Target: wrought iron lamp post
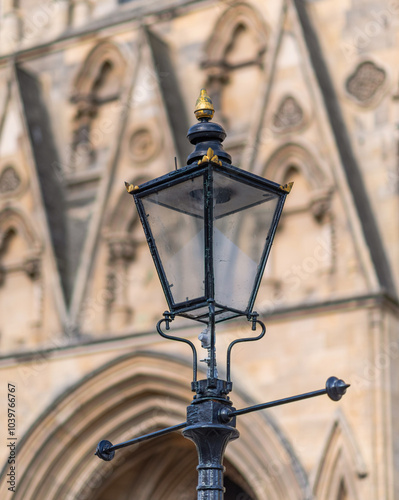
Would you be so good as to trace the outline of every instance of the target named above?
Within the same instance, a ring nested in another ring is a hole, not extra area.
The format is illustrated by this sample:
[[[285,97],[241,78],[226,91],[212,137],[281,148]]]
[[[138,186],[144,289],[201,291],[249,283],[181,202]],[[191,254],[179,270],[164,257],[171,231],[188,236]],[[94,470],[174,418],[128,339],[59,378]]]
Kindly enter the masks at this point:
[[[242,414],[325,394],[337,402],[349,386],[334,376],[329,378],[324,389],[238,410],[233,407],[228,395],[232,388],[230,363],[232,350],[237,343],[259,340],[265,335],[266,327],[252,310],[285,200],[292,187],[292,183],[283,186],[232,166],[230,156],[224,150],[222,144],[226,134],[220,125],[211,122],[214,113],[213,104],[203,88],[196,104],[195,114],[199,122],[189,129],[188,138],[196,149],[188,157],[186,166],[140,186],[126,185],[127,189],[133,196],[169,308],[157,325],[157,331],[164,338],[186,343],[191,347],[193,358],[193,373],[192,390],[196,394],[187,409],[186,422],[115,445],[104,439],[98,444],[96,455],[106,461],[112,460],[115,450],[183,428],[183,435],[195,443],[199,458],[198,500],[222,500],[224,495],[223,480],[223,455],[228,442],[237,438],[236,417]],[[252,330],[261,327],[260,335],[233,340],[227,349],[226,380],[219,379],[217,370],[215,323],[244,315],[251,322]],[[203,323],[204,329],[200,336],[202,347],[206,349],[207,379],[197,380],[197,349],[190,340],[168,334],[171,322],[177,315]]]

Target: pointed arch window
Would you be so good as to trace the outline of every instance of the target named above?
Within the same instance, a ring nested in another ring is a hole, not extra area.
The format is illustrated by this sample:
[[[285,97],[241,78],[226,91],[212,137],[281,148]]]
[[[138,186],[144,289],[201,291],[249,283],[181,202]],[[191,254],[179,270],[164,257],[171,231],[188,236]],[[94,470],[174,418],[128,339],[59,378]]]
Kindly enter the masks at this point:
[[[339,487],[338,495],[337,500],[350,500],[348,496],[347,489],[344,481],[342,480]]]
[[[337,191],[345,186],[335,174],[335,167],[328,156],[321,154],[321,150],[303,137],[296,142],[288,142],[291,138],[287,136],[287,143],[277,148],[267,160],[262,176],[283,184],[287,169],[293,165],[301,175],[297,181],[289,177],[290,181],[294,180],[294,186],[286,205],[279,226],[280,233],[275,245],[267,271],[272,278],[269,285],[264,281],[265,311],[297,302],[317,303],[335,297],[362,292],[369,282],[367,267],[362,260],[361,244],[357,243],[357,237],[351,228],[353,215],[348,208],[346,197]],[[304,179],[307,191],[303,193],[304,210],[294,213],[292,205],[296,202],[301,184],[300,178]],[[295,240],[295,252],[286,252]],[[349,237],[341,238],[344,231]],[[273,263],[280,262],[273,269]],[[295,216],[296,224],[292,223]]]
[[[327,438],[316,475],[314,486],[314,493],[316,497],[325,500],[360,500],[357,482],[367,476],[366,466],[353,433],[345,419],[343,414],[339,412],[336,419],[333,423]]]
[[[262,16],[247,5],[241,4],[228,9],[216,22],[214,31],[207,43],[205,50],[205,55],[202,65],[207,79],[206,86],[217,109],[221,110],[221,118],[230,133],[242,133],[248,129],[249,122],[245,121],[248,115],[248,102],[256,96],[260,85],[264,58],[267,48],[269,29],[262,20]],[[246,99],[238,99],[237,97],[242,94],[243,87],[245,89]],[[235,103],[234,107],[231,106],[231,101]],[[239,116],[239,120],[233,118]]]
[[[332,183],[322,168],[308,151],[296,144],[287,144],[276,151],[267,162],[264,176],[280,183],[295,182],[279,225],[279,235],[274,244],[274,248],[264,278],[261,293],[264,297],[262,303],[265,311],[273,309],[287,303],[313,299],[329,292],[332,280],[324,277],[332,275],[335,271],[335,224],[332,200],[333,192]],[[291,245],[294,240],[296,251],[288,255],[286,250]]]
[[[126,64],[119,49],[114,45],[108,42],[103,42],[93,49],[84,62],[74,84],[71,100],[75,107],[73,122],[73,134],[71,146],[71,165],[72,173],[97,167],[101,160],[99,152],[103,147],[108,135],[101,127],[101,117],[109,112],[109,104],[118,100],[121,93]]]
[[[0,317],[9,319],[0,325],[0,348],[3,352],[13,350],[20,346],[29,344],[33,345],[38,341],[42,318],[42,306],[41,308],[43,286],[41,268],[41,258],[42,248],[23,214],[8,208],[0,212]],[[23,306],[23,314],[19,313]]]

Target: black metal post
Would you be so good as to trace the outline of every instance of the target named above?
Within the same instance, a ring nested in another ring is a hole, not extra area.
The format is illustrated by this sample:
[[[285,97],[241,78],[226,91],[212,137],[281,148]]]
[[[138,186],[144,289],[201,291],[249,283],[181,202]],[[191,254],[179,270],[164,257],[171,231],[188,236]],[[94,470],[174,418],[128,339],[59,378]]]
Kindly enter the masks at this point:
[[[210,339],[208,350],[208,376],[206,380],[202,380],[193,383],[193,390],[197,392],[191,405],[187,407],[187,425],[183,432],[184,437],[194,442],[197,450],[199,464],[197,468],[198,474],[197,500],[223,500],[224,496],[223,475],[224,471],[223,460],[224,453],[228,442],[239,437],[239,433],[235,427],[236,421],[234,417],[225,422],[221,422],[221,415],[225,412],[234,410],[231,406],[232,404],[227,395],[231,389],[231,383],[218,379],[216,370],[215,343],[215,314],[214,301],[209,299],[209,320],[208,324]],[[213,287],[213,275],[210,281]]]
[[[252,322],[252,329],[255,330],[257,323],[261,325],[262,331],[259,336],[239,339],[232,342],[228,349],[227,364],[228,380],[218,379],[216,373],[216,363],[214,359],[207,379],[197,380],[197,352],[191,341],[166,334],[161,328],[161,323],[165,323],[167,330],[174,316],[169,313],[165,313],[164,318],[158,322],[157,329],[161,336],[168,339],[186,343],[191,347],[193,354],[193,373],[192,390],[196,393],[192,402],[187,408],[187,418],[186,422],[114,445],[105,439],[99,443],[95,454],[104,461],[113,460],[116,450],[175,431],[182,430],[184,437],[191,440],[195,444],[198,455],[198,475],[197,500],[223,500],[224,496],[223,475],[224,471],[223,458],[226,447],[229,442],[239,437],[239,433],[236,427],[236,416],[326,394],[334,401],[340,400],[350,385],[335,377],[330,377],[327,381],[324,389],[298,395],[237,410],[233,407],[228,395],[232,388],[232,383],[230,379],[230,361],[232,348],[239,342],[247,342],[260,339],[264,336],[266,329],[264,324],[256,318],[258,314],[254,313],[247,318]],[[213,301],[209,303],[209,326],[213,335],[212,350],[215,350],[215,330]],[[205,360],[210,364],[210,359]]]
[[[197,500],[224,500],[223,472],[223,457],[227,444],[240,436],[236,426],[236,416],[326,394],[334,401],[340,400],[350,385],[335,377],[328,378],[325,389],[236,410],[227,396],[232,389],[231,372],[231,354],[233,347],[239,343],[259,340],[265,335],[266,327],[258,318],[258,314],[252,310],[286,195],[291,191],[292,183],[281,186],[231,166],[231,158],[223,149],[222,143],[226,135],[222,127],[208,121],[213,117],[214,109],[211,101],[204,88],[197,102],[195,114],[200,122],[189,129],[188,136],[190,142],[195,145],[195,150],[188,158],[186,167],[181,171],[182,175],[174,172],[173,176],[179,175],[179,182],[192,180],[204,174],[203,183],[204,203],[203,210],[204,232],[204,296],[187,298],[184,302],[175,303],[170,284],[155,243],[144,202],[148,196],[177,185],[178,181],[169,174],[149,182],[139,187],[125,183],[129,193],[133,194],[149,245],[170,309],[157,324],[157,331],[163,338],[185,343],[191,347],[193,359],[193,378],[191,386],[195,395],[191,404],[187,408],[187,418],[186,422],[114,445],[109,441],[103,440],[97,445],[96,456],[105,461],[113,460],[116,450],[181,429],[184,436],[194,442],[199,458]],[[232,305],[215,303],[215,277],[213,249],[214,245],[214,218],[218,213],[214,208],[218,202],[223,203],[230,200],[230,192],[227,200],[220,200],[214,192],[214,171],[220,176],[228,176],[231,183],[241,183],[246,185],[246,198],[251,185],[262,188],[264,199],[241,206],[232,205],[221,217],[240,212],[278,196],[278,202],[269,231],[248,304],[245,309],[238,310]],[[219,379],[216,364],[216,340],[215,331],[216,315],[219,322],[237,316],[246,316],[252,323],[252,331],[259,324],[263,330],[258,336],[234,339],[227,348],[226,380]],[[197,351],[195,345],[188,339],[167,334],[160,326],[164,323],[167,332],[176,314],[189,317],[207,324],[207,328],[200,335],[201,344],[208,352],[208,357],[203,360],[208,366],[207,379],[197,380]],[[199,216],[196,212],[192,214],[173,204],[164,206],[188,215]],[[208,306],[208,322],[204,311],[205,300]],[[197,168],[202,164],[207,165],[206,170],[201,169],[198,174]]]
[[[235,427],[236,422],[234,417],[227,424],[221,424],[219,415],[223,408],[232,406],[229,401],[200,400],[194,403],[187,408],[187,426],[183,431],[183,435],[195,443],[198,454],[199,464],[197,468],[198,472],[197,500],[223,500],[224,496],[223,475],[224,471],[223,460],[224,452],[228,442],[239,437],[239,433]]]

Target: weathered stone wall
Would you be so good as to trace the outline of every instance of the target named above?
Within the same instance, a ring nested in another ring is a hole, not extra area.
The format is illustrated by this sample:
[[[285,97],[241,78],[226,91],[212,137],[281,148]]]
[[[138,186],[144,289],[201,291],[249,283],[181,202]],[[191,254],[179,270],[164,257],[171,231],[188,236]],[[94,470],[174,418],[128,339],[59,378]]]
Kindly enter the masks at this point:
[[[234,404],[243,406],[322,388],[330,374],[352,383],[346,397],[337,404],[324,397],[276,408],[263,414],[240,417],[241,440],[228,446],[228,477],[251,496],[260,499],[315,498],[319,500],[399,500],[398,464],[399,252],[399,75],[398,71],[399,7],[398,1],[249,1],[244,3],[196,1],[41,1],[2,2],[0,38],[0,293],[1,442],[6,444],[7,382],[17,387],[17,432],[19,447],[16,497],[8,491],[5,476],[0,483],[0,498],[47,499],[105,499],[118,471],[94,460],[92,453],[99,439],[123,440],[155,428],[184,421],[184,406],[190,402],[190,351],[161,339],[155,332],[155,324],[167,307],[131,197],[125,192],[124,181],[140,184],[184,164],[192,147],[184,137],[195,119],[192,112],[200,88],[206,86],[216,108],[215,120],[228,132],[224,145],[235,165],[280,183],[295,182],[288,197],[255,306],[268,327],[263,341],[237,347],[233,354]],[[158,489],[132,488],[133,498],[185,497],[177,473],[167,482],[163,470],[180,460],[191,464],[184,445],[171,441],[140,448],[140,456],[127,455],[138,478],[156,455],[176,445],[176,457],[153,465]],[[218,326],[219,369],[223,375],[225,351],[230,341],[251,331],[245,319]],[[196,342],[201,327],[182,320],[174,321],[180,333]],[[1,463],[8,458],[7,444],[0,446]],[[121,463],[120,471],[128,488],[128,468]]]

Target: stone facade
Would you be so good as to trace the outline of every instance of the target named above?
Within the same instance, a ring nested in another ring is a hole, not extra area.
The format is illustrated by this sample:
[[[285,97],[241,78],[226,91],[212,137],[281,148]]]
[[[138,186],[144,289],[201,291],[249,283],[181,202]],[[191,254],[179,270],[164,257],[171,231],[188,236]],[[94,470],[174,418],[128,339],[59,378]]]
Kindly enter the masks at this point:
[[[399,3],[395,0],[261,0],[235,1],[135,0],[3,0],[0,24],[0,425],[1,499],[23,500],[195,499],[196,457],[192,444],[177,433],[118,452],[114,462],[105,463],[92,456],[98,441],[106,438],[114,443],[185,421],[185,407],[190,403],[191,359],[188,347],[159,338],[154,327],[167,307],[131,197],[125,191],[124,180],[137,185],[184,165],[192,148],[185,136],[195,119],[192,111],[200,88],[206,87],[216,107],[215,121],[226,129],[225,150],[233,157],[233,164],[279,183],[295,181],[282,216],[255,307],[268,328],[264,340],[238,346],[232,358],[233,402],[237,408],[322,388],[326,379],[334,374],[352,385],[344,399],[335,404],[325,396],[239,417],[240,438],[226,450],[226,500],[399,500],[399,59]],[[7,383],[16,387],[17,439],[16,493],[9,491],[8,476]],[[245,319],[222,323],[216,333],[221,377],[224,371],[224,352],[231,341],[251,331]],[[177,319],[172,326],[196,343],[200,325]]]

